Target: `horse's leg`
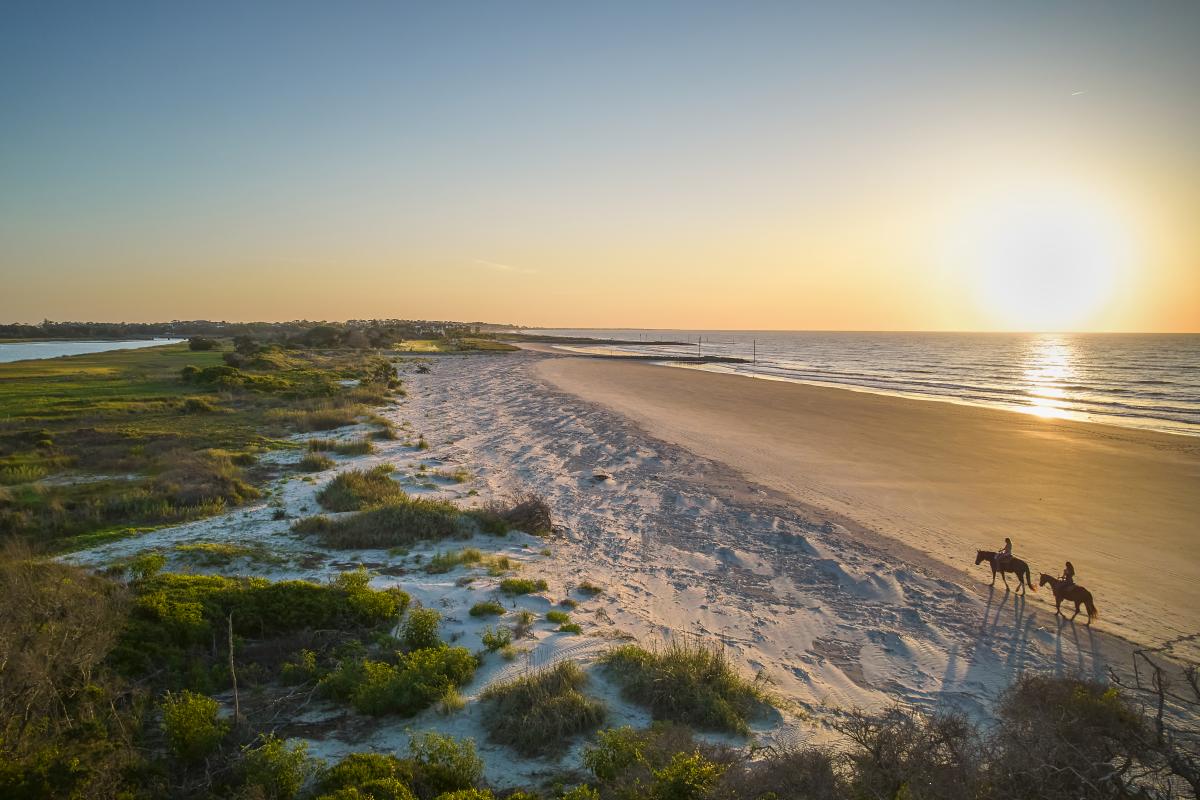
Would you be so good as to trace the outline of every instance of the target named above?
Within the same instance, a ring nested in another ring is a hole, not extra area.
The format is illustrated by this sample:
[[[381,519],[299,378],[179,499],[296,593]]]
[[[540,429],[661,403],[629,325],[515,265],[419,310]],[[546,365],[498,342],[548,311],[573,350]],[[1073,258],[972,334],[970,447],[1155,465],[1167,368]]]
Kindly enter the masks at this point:
[[[1062,615],[1061,610],[1061,606],[1062,598],[1056,596],[1056,615]]]
[[[1006,574],[1004,571],[1001,571],[1000,574],[1004,583],[1006,587],[1006,591],[1011,591],[1010,585],[1008,584]]]
[[[993,565],[992,572],[992,576],[991,583],[990,585],[994,586],[994,582],[996,574],[996,571]]]
[[[1025,582],[1022,573],[1018,572],[1017,574],[1018,580],[1018,588],[1021,594],[1025,594]]]
[[[1072,622],[1077,616],[1080,610],[1081,603],[1077,600],[1075,603],[1075,612],[1071,618]]]

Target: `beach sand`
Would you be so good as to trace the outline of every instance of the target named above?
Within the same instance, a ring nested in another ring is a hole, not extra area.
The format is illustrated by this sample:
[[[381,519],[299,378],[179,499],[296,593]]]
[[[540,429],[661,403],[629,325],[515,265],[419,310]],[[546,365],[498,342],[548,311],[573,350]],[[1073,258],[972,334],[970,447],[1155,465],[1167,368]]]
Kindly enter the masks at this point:
[[[538,369],[555,386],[624,414],[651,434],[735,468],[753,482],[778,490],[800,503],[845,517],[861,535],[878,534],[897,557],[914,560],[913,549],[986,583],[991,571],[973,564],[976,549],[996,549],[1008,535],[1035,572],[1060,573],[1066,560],[1074,562],[1078,582],[1093,591],[1103,618],[1102,627],[1138,643],[1153,644],[1198,632],[1200,621],[1200,439],[966,406],[638,363],[576,358],[543,360]]]

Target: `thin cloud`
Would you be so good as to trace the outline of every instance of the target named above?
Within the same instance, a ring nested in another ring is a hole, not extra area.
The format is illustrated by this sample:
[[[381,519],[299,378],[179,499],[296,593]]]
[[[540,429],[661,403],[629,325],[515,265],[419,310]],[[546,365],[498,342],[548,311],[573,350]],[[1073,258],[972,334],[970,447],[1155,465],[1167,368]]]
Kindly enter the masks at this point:
[[[494,271],[521,274],[532,274],[537,271],[533,269],[481,259],[474,259],[472,263],[490,269]]]

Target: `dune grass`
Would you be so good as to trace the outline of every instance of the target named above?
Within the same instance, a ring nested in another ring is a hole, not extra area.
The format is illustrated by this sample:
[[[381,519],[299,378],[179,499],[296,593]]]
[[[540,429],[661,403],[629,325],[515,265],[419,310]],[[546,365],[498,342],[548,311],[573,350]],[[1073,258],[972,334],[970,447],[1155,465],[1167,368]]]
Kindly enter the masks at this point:
[[[483,554],[476,548],[465,548],[460,550],[447,553],[437,552],[424,567],[424,571],[429,574],[444,574],[459,566],[480,563],[483,559]]]
[[[738,673],[721,647],[700,642],[673,641],[663,648],[648,650],[633,644],[618,646],[604,655],[602,661],[621,685],[626,698],[649,709],[656,719],[684,723],[701,729],[743,733],[748,732],[748,721],[765,710],[769,703],[769,698],[757,681],[746,680]]]
[[[532,593],[547,590],[548,586],[547,582],[543,579],[515,578],[506,578],[500,582],[499,588],[502,593],[512,596]]]
[[[335,462],[333,460],[319,452],[308,452],[297,462],[296,466],[300,471],[309,472],[318,472],[326,470],[334,466]]]
[[[400,486],[390,477],[392,469],[389,465],[381,465],[369,470],[351,470],[339,473],[317,494],[317,500],[323,508],[334,512],[357,511],[367,507],[403,498],[404,493]]]
[[[297,532],[317,535],[324,546],[337,549],[409,547],[419,542],[444,540],[469,535],[470,529],[459,509],[449,502],[407,496],[402,492],[386,503],[368,508],[351,516],[334,519],[322,516],[310,517],[299,521],[292,526]]]
[[[587,683],[587,675],[575,661],[562,661],[550,669],[489,687],[480,695],[483,702],[483,724],[491,741],[511,747],[523,756],[532,757],[564,750],[572,738],[598,728],[605,720],[606,710],[603,703],[584,694],[582,690]]]

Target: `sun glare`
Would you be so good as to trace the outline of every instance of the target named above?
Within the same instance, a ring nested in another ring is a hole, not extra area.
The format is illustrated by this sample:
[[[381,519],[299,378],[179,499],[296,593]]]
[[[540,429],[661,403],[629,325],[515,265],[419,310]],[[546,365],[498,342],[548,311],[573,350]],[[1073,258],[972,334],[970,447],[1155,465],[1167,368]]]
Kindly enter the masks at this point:
[[[958,254],[968,269],[980,310],[1000,327],[1039,331],[1076,330],[1087,326],[1114,297],[1130,262],[1132,246],[1128,228],[1118,214],[1089,198],[1058,192],[1028,192],[988,205],[969,228],[964,251]]]

